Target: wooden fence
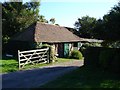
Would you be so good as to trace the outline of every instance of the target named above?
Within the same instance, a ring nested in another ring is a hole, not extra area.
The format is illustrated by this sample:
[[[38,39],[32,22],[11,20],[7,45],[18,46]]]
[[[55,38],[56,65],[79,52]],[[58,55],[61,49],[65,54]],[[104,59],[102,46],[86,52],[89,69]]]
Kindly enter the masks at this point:
[[[47,48],[43,49],[32,50],[26,51],[19,51],[18,49],[18,55],[19,65],[19,69],[24,67],[26,64],[30,64],[43,63],[49,63],[49,48]]]

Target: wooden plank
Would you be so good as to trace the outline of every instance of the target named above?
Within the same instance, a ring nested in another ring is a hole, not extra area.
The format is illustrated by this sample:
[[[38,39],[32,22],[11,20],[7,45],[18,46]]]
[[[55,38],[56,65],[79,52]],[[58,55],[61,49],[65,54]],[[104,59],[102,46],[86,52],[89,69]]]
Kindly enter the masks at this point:
[[[39,61],[48,60],[46,59],[48,58],[43,58],[41,59],[37,60]]]
[[[27,54],[25,55],[23,54],[19,57],[30,56],[33,54]]]
[[[28,54],[24,55],[24,54],[19,57],[30,56],[33,54]],[[44,54],[44,52],[39,52],[41,53],[35,53],[39,55],[41,54]]]
[[[30,63],[34,64],[35,62],[39,63],[38,62],[42,63],[40,62],[42,61],[46,63],[47,62],[48,64],[49,58],[49,48],[45,48],[47,49],[39,49],[35,50],[23,51],[19,51],[18,49],[18,57],[19,65],[19,69],[24,67],[26,64],[30,64]]]
[[[40,49],[34,50],[24,51],[20,51],[20,53],[27,53],[40,51],[45,51],[49,49],[50,48],[45,48],[47,49]]]
[[[42,57],[40,56],[36,56],[38,57],[34,57],[30,58],[30,61],[32,59],[36,59]],[[29,60],[25,58],[26,59],[20,59],[20,61],[24,61]],[[44,57],[48,56],[46,55],[42,56]]]
[[[33,63],[36,62],[43,61],[47,61],[47,58],[43,58],[38,60],[32,61]],[[24,62],[23,62],[21,63],[20,64],[20,65],[24,65]],[[32,62],[27,62],[27,64],[30,64]]]
[[[20,62],[27,61],[27,59],[20,59]]]

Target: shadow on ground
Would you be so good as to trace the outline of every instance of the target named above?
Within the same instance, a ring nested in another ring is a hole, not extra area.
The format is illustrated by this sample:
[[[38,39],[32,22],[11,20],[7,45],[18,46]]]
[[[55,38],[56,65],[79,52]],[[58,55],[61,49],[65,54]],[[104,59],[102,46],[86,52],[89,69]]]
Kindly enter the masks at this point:
[[[104,70],[100,68],[90,67],[83,66],[79,68],[61,77],[60,77],[56,80],[48,83],[44,85],[39,87],[40,88],[120,88],[120,79],[119,74],[111,72],[104,71]]]
[[[19,71],[7,74],[0,75],[2,76],[2,86],[3,90],[7,88],[35,88],[45,84],[50,81],[54,80],[59,77],[73,70],[74,70],[80,66],[56,66],[52,67],[48,67],[36,69],[29,70],[23,71]]]

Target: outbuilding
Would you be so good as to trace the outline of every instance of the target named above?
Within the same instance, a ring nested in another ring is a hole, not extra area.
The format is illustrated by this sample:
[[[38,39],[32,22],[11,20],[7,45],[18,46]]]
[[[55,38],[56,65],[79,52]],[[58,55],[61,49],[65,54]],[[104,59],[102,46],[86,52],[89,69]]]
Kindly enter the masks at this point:
[[[27,49],[31,49],[35,48],[36,43],[38,45],[47,44],[51,45],[54,49],[55,53],[59,56],[57,57],[67,57],[73,49],[74,50],[79,50],[79,49],[81,45],[81,41],[84,41],[84,39],[79,37],[78,36],[74,34],[66,28],[61,26],[48,24],[39,22],[37,22],[31,25],[25,30],[24,31],[13,36],[10,41],[12,45],[10,45],[10,49],[21,50]]]

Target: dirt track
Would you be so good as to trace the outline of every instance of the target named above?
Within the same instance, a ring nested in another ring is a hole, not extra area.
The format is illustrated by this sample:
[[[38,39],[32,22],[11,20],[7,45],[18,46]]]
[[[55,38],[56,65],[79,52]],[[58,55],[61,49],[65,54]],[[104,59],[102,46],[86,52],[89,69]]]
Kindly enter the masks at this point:
[[[23,71],[19,71],[7,74],[0,75],[2,76],[2,86],[3,90],[5,88],[33,88],[38,87],[48,82],[56,79],[56,78],[61,76],[83,65],[83,60],[75,60],[73,61],[67,62],[56,64],[51,65],[49,66],[45,66],[38,69],[29,70]]]

